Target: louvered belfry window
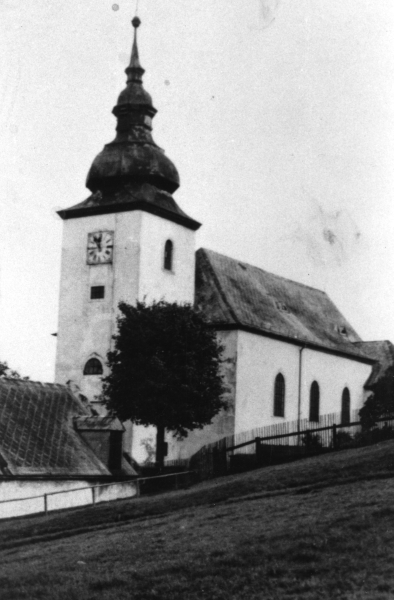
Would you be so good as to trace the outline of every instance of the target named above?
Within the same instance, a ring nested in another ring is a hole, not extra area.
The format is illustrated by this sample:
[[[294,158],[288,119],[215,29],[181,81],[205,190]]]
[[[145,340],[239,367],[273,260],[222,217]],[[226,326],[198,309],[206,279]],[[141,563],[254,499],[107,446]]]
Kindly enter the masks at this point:
[[[167,270],[172,271],[173,265],[173,243],[171,240],[167,240],[165,244],[164,253],[164,269]]]
[[[320,395],[319,386],[317,382],[313,381],[310,391],[310,403],[309,420],[313,422],[319,422],[319,415],[320,409],[319,405],[320,401]]]
[[[283,376],[280,372],[275,378],[274,397],[274,416],[284,417],[285,411],[285,381]]]
[[[349,390],[346,386],[342,393],[341,415],[341,424],[346,424],[350,423],[350,394]]]
[[[101,362],[96,358],[90,358],[85,365],[83,372],[84,375],[99,375],[103,374],[103,368]]]

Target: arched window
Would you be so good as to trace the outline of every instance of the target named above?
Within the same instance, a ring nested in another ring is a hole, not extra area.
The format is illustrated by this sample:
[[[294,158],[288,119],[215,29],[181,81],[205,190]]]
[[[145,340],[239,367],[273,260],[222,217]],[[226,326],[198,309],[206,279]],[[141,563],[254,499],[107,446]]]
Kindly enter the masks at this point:
[[[280,372],[275,378],[274,397],[274,416],[284,417],[285,403],[285,381],[283,376]]]
[[[317,382],[313,381],[310,391],[310,403],[309,420],[313,422],[319,422],[319,405],[320,397],[319,386]]]
[[[167,240],[165,244],[164,251],[164,269],[167,270],[171,271],[173,267],[173,243],[171,240]]]
[[[346,386],[342,393],[341,414],[341,424],[346,424],[350,423],[350,394],[349,390]]]
[[[103,368],[101,362],[96,358],[90,358],[85,365],[83,372],[84,375],[99,375],[103,374]]]

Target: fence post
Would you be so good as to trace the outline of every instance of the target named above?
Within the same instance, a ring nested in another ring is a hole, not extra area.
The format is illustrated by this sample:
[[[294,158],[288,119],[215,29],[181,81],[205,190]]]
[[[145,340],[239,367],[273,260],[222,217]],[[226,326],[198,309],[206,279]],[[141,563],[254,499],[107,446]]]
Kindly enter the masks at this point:
[[[255,445],[256,459],[256,463],[259,464],[260,464],[261,460],[261,439],[260,437],[256,437],[255,440]]]
[[[335,423],[334,423],[332,427],[332,443],[334,451],[336,448],[337,450],[337,427]]]
[[[44,494],[44,508],[45,514],[47,517],[48,513],[48,507],[47,494]]]
[[[95,486],[92,486],[91,491],[92,489],[92,503],[94,507],[96,503],[96,501]]]

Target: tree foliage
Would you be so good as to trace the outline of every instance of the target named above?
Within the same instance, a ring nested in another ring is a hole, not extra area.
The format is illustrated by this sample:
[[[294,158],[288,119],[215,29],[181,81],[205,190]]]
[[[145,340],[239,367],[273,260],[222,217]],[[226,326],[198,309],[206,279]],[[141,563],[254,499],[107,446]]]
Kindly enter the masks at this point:
[[[8,365],[7,362],[1,362],[0,360],[0,378],[7,378],[20,379],[22,378],[20,374],[16,371],[11,369]],[[28,379],[28,377],[24,377],[23,379]]]
[[[368,429],[373,428],[379,418],[394,418],[394,367],[390,367],[384,376],[375,383],[372,390],[373,392],[365,402],[363,407],[359,411],[360,420],[364,429]]]
[[[199,314],[189,305],[181,305],[161,301],[148,305],[141,301],[135,306],[119,303],[120,315],[117,320],[118,332],[114,337],[115,349],[107,354],[110,373],[104,380],[104,398],[108,409],[114,412],[123,421],[130,419],[134,423],[146,426],[151,425],[171,431],[178,438],[184,437],[192,430],[209,424],[213,418],[227,403],[221,398],[224,390],[222,378],[219,372],[223,347],[218,343],[215,332],[207,328]]]

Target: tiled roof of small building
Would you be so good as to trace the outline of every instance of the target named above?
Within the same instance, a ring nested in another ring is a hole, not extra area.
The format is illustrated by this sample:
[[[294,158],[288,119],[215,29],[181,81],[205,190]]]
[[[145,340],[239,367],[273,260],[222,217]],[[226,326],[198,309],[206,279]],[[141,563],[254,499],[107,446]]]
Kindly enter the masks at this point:
[[[196,305],[202,312],[207,322],[217,326],[246,328],[264,334],[285,339],[301,345],[302,343],[330,351],[347,354],[364,361],[372,363],[355,343],[362,341],[356,332],[335,306],[325,292],[284,278],[261,269],[206,249],[199,249],[196,254]]]
[[[374,365],[371,373],[365,385],[368,389],[374,386],[377,382],[381,380],[389,374],[389,370],[393,371],[394,363],[394,346],[389,340],[378,341],[359,342],[355,344],[363,353],[369,356],[376,361]]]
[[[23,380],[0,378],[0,475],[9,475],[78,476],[82,475],[97,476],[107,476],[112,475],[74,428],[74,418],[86,416],[86,410],[78,398],[73,395],[67,387],[55,384],[45,384]]]

